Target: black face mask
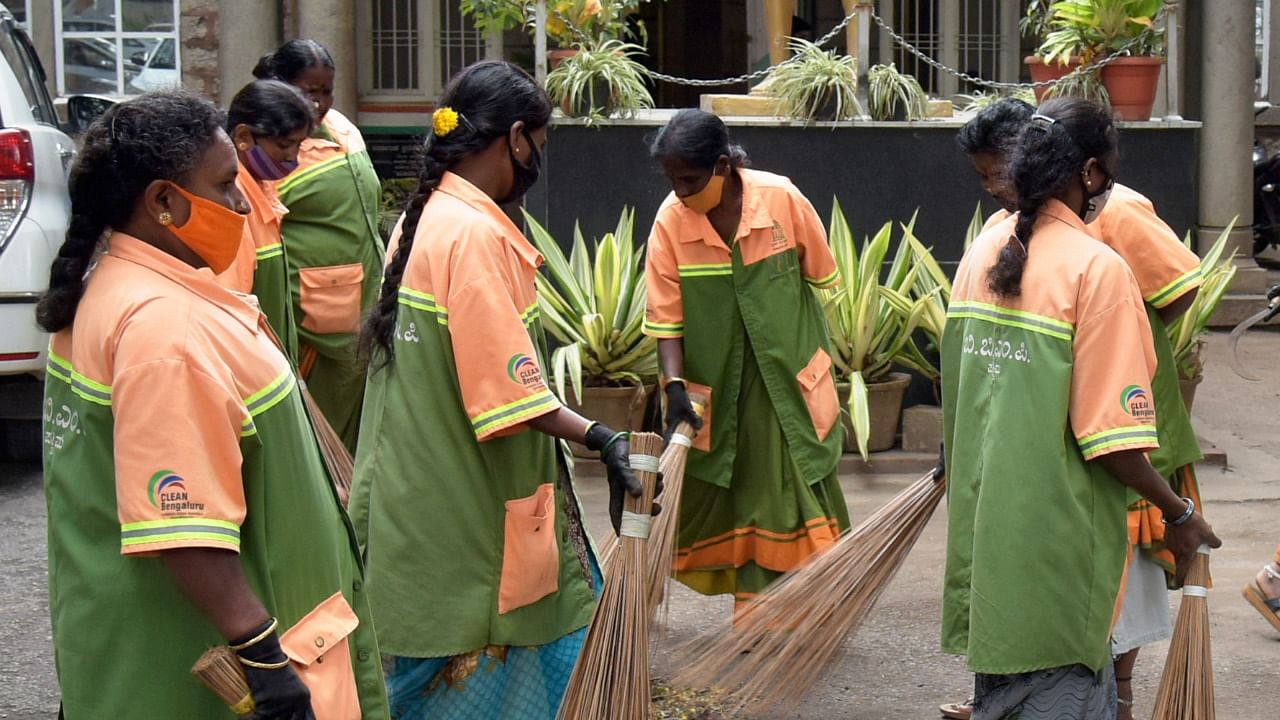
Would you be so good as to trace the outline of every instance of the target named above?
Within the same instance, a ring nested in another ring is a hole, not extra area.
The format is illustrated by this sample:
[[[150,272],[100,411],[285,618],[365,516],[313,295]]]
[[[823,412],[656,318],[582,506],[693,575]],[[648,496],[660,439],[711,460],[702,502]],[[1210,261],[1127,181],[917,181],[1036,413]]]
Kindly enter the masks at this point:
[[[513,167],[513,184],[508,194],[498,201],[498,205],[504,205],[521,199],[539,178],[541,161],[541,154],[533,140],[531,134],[526,130],[524,134],[529,143],[532,155],[530,165],[526,167],[519,162],[511,148],[509,148],[510,159]]]

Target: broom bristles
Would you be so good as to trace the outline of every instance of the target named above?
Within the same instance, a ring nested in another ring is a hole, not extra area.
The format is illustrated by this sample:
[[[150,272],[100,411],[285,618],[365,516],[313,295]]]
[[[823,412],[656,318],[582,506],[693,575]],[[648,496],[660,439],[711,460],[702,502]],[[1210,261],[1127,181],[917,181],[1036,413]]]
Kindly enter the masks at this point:
[[[233,651],[228,646],[215,646],[201,655],[191,669],[191,673],[216,695],[238,715],[246,716],[252,713],[254,705],[243,667]]]
[[[1201,546],[1193,558],[1187,574],[1168,654],[1153,709],[1152,720],[1215,720],[1216,714],[1208,609],[1206,596],[1209,579],[1208,546]]]
[[[354,463],[350,453],[341,439],[328,422],[307,388],[303,383],[302,395],[310,421],[320,449],[322,457],[341,503],[345,507],[348,503],[354,472]]]
[[[633,433],[630,440],[633,468],[645,488],[640,498],[626,497],[621,536],[606,561],[604,587],[598,604],[593,614],[580,655],[572,673],[557,718],[568,720],[647,720],[650,700],[648,649],[648,615],[646,601],[647,569],[647,535],[662,441],[660,436],[650,433]]]
[[[742,610],[729,634],[693,643],[684,652],[676,682],[691,686],[717,686],[729,690],[729,701],[740,709],[750,702],[762,708],[800,699],[834,658],[845,638],[863,622],[925,528],[945,491],[945,483],[931,473],[919,479],[852,530],[843,534],[832,547],[812,558],[807,564],[783,576]]]

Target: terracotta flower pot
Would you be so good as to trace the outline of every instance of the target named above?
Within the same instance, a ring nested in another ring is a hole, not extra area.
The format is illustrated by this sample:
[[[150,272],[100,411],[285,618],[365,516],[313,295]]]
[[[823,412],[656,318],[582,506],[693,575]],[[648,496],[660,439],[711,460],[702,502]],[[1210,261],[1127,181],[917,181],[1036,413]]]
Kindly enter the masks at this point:
[[[1074,56],[1066,66],[1057,63],[1046,64],[1039,55],[1031,55],[1024,58],[1024,61],[1028,66],[1033,83],[1047,82],[1058,79],[1070,73],[1080,65],[1080,59]],[[1037,87],[1034,90],[1037,102],[1043,102],[1045,94],[1049,91],[1049,86]]]
[[[573,48],[560,48],[547,51],[548,67],[548,71],[554,71],[568,58],[576,55],[579,51]]]
[[[1157,92],[1159,75],[1164,61],[1161,57],[1144,56],[1140,57],[1122,57],[1103,67],[1100,73],[1101,82],[1108,92],[1112,108],[1121,120],[1134,121],[1150,121]]]
[[[644,413],[648,400],[657,386],[651,384],[640,387],[583,387],[582,404],[576,403],[572,390],[568,390],[565,405],[570,409],[591,420],[600,422],[616,431],[640,430],[644,420]],[[584,445],[570,442],[575,457],[584,458],[595,458],[597,454],[588,450]]]
[[[876,452],[891,450],[895,445],[900,423],[904,395],[912,377],[908,374],[895,372],[879,381],[868,383],[868,398],[871,432],[868,441],[868,452]],[[842,408],[841,419],[845,432],[845,453],[856,453],[858,448],[852,425],[851,417],[846,408]],[[847,381],[837,382],[837,389],[842,402],[848,399],[851,387]]]

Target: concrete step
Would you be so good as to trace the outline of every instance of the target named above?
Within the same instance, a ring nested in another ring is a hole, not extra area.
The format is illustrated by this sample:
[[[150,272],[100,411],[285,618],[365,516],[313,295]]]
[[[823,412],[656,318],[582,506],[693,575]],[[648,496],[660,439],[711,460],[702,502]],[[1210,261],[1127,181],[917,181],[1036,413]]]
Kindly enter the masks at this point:
[[[1265,308],[1268,302],[1265,295],[1260,293],[1240,293],[1230,292],[1223,298],[1216,311],[1210,320],[1209,326],[1214,328],[1231,329],[1250,316]],[[1280,318],[1276,318],[1266,325],[1273,326],[1280,326]]]

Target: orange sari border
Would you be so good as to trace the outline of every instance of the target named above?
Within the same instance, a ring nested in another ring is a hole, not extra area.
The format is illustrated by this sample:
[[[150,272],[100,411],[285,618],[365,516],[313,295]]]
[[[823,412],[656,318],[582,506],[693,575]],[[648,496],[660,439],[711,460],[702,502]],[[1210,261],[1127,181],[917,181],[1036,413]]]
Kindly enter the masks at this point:
[[[692,571],[731,567],[741,567],[751,561],[762,567],[776,572],[787,572],[798,567],[814,554],[830,547],[839,535],[838,519],[822,517],[807,521],[804,528],[788,533],[781,533],[754,527],[744,527],[695,543],[691,546],[678,549],[674,567],[675,571]]]

